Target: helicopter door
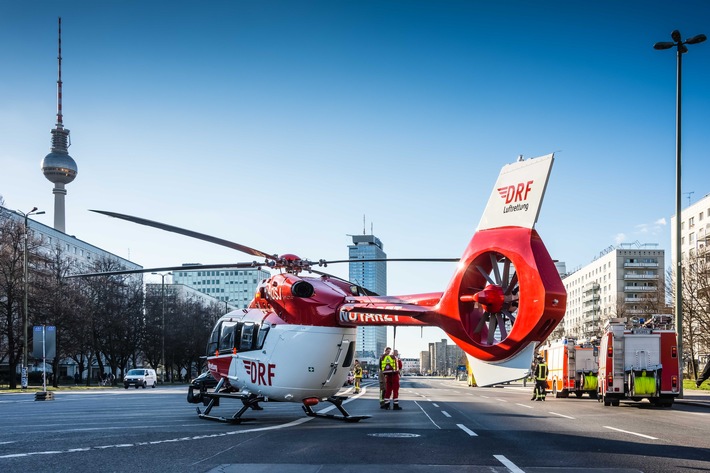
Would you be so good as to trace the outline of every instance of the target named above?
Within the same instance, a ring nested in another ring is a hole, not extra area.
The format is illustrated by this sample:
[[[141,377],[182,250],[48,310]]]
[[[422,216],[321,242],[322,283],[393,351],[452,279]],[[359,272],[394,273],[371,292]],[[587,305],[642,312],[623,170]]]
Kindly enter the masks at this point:
[[[355,347],[355,343],[351,343],[348,339],[343,338],[340,344],[334,361],[331,365],[330,371],[326,380],[324,383],[324,387],[329,387],[334,381],[334,377],[339,368],[348,369],[351,363]]]

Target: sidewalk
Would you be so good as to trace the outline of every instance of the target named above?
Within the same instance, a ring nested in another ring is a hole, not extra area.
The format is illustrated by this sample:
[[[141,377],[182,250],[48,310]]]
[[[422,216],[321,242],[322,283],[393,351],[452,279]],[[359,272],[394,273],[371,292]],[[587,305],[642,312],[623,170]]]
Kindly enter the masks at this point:
[[[710,407],[710,391],[704,390],[700,390],[684,389],[683,398],[676,398],[674,403],[680,403],[687,404],[698,405],[706,407]]]

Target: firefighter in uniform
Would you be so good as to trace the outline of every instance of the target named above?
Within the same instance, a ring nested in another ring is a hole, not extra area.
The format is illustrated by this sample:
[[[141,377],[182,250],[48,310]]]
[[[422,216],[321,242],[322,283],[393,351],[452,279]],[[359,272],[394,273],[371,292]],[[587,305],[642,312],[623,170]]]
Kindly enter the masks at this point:
[[[535,368],[533,372],[535,379],[535,386],[533,396],[530,400],[539,401],[545,401],[546,393],[548,369],[543,357],[539,354],[537,357],[537,363]]]
[[[356,394],[360,392],[361,386],[361,381],[363,374],[363,370],[360,364],[359,360],[355,360],[355,363],[353,368],[354,382],[354,391]]]

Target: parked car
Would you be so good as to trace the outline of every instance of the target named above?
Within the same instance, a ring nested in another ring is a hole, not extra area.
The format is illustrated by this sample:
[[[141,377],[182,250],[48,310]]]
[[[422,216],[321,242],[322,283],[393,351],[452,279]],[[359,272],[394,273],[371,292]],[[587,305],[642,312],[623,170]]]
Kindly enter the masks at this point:
[[[124,388],[128,389],[129,386],[134,385],[136,389],[140,387],[146,388],[148,386],[155,388],[157,384],[157,376],[154,369],[147,369],[142,368],[138,369],[130,369],[124,378]]]
[[[347,378],[346,385],[353,385],[354,383],[354,375],[352,371],[349,371]]]
[[[197,377],[193,379],[188,387],[187,400],[190,403],[199,403],[203,401],[203,394],[209,389],[213,389],[218,383],[209,371],[205,371]]]

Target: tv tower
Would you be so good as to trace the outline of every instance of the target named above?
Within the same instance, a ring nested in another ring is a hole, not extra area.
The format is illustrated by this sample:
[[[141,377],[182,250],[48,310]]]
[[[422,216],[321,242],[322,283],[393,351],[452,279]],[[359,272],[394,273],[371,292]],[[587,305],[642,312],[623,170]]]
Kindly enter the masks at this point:
[[[64,185],[73,181],[78,173],[78,169],[74,160],[68,153],[68,148],[70,144],[69,130],[64,128],[62,116],[62,90],[61,67],[62,58],[61,51],[61,17],[59,17],[58,54],[57,106],[57,119],[55,128],[51,130],[52,138],[51,152],[44,158],[41,164],[42,171],[45,177],[54,184],[53,193],[55,197],[54,206],[54,229],[65,233],[65,196],[67,192]]]

